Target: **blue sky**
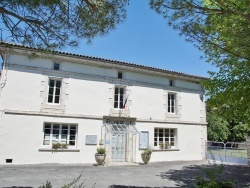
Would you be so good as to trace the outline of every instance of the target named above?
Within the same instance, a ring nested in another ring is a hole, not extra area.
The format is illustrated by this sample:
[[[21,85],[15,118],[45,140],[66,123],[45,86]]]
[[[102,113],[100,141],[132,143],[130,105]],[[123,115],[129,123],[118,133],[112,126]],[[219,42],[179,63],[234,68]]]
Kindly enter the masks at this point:
[[[124,23],[117,25],[116,30],[111,31],[107,36],[95,38],[91,44],[88,44],[83,40],[77,49],[68,48],[61,50],[63,51],[85,55],[121,61],[171,70],[196,75],[209,77],[207,70],[215,70],[215,68],[211,65],[205,62],[205,60],[199,57],[203,54],[191,44],[185,41],[184,37],[179,36],[178,31],[174,30],[167,25],[167,20],[164,20],[162,16],[150,9],[147,0],[141,1],[130,1],[128,8],[127,17]]]

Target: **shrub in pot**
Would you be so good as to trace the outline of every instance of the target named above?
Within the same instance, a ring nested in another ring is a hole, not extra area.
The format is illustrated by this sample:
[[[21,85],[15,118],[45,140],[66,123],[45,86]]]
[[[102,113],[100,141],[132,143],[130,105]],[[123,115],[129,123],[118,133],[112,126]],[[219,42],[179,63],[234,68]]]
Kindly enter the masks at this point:
[[[152,151],[152,149],[150,148],[148,148],[144,150],[141,154],[142,161],[143,161],[145,165],[148,164],[149,161],[151,157]]]
[[[97,153],[95,155],[95,159],[98,165],[103,165],[103,164],[105,160],[106,155],[106,151],[105,148],[99,147],[101,148],[97,148]]]

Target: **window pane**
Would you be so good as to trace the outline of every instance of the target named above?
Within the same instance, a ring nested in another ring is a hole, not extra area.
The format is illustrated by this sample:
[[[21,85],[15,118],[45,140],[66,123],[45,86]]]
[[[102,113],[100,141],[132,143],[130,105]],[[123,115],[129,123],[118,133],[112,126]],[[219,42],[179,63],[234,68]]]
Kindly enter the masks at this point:
[[[58,63],[54,63],[54,70],[59,70],[60,66],[60,64]]]
[[[75,140],[75,136],[70,136],[70,140]]]
[[[60,95],[60,88],[56,88],[56,92],[55,95]]]
[[[70,133],[70,135],[75,135],[76,134],[76,130],[72,130],[71,128]]]
[[[46,134],[50,134],[51,129],[50,131],[50,129],[45,129],[44,132]]]
[[[123,102],[121,100],[120,103],[119,108],[122,109],[123,107]]]
[[[162,143],[163,139],[164,138],[159,138],[159,142],[160,140]]]
[[[172,113],[176,112],[174,110],[174,105],[171,109],[171,113]]]
[[[124,94],[124,89],[122,88],[120,88],[120,93],[121,95]]]
[[[67,140],[67,135],[61,135],[61,139],[63,140]]]
[[[118,101],[118,95],[115,95],[115,101]]]
[[[75,145],[75,141],[69,141],[69,145]]]
[[[163,133],[161,131],[159,134],[159,137],[163,137]]]
[[[118,102],[114,102],[114,108],[118,108]]]
[[[54,88],[52,87],[50,87],[49,90],[49,95],[53,95]]]
[[[61,132],[62,134],[66,134],[67,135],[68,134],[68,130],[62,130]]]
[[[51,124],[45,123],[45,129],[50,129],[51,128]]]
[[[59,135],[53,134],[52,137],[53,140],[58,140],[59,139]]]
[[[62,125],[62,129],[68,129],[68,125]]]
[[[118,88],[115,88],[115,94],[118,94]]]
[[[70,127],[71,131],[72,129],[76,130],[76,125],[71,125]]]
[[[61,81],[57,80],[56,83],[56,87],[59,88],[61,87]]]
[[[43,145],[50,145],[50,141],[48,140],[44,140]]]
[[[55,96],[55,103],[59,103],[59,99],[60,97],[59,96]]]
[[[154,146],[157,146],[157,142],[154,142]]]
[[[53,129],[53,134],[59,134],[59,129]]]
[[[54,87],[54,80],[50,80],[49,82],[49,86],[52,87]]]
[[[45,134],[44,137],[45,140],[49,140],[50,138],[50,134]]]
[[[48,98],[48,102],[51,103],[52,103],[53,99],[53,96],[49,95]]]

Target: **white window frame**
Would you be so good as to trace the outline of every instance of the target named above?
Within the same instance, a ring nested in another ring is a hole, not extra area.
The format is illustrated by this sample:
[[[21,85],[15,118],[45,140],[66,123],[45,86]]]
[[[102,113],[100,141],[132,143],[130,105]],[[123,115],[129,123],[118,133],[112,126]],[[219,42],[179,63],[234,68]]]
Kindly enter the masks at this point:
[[[113,106],[114,105],[114,109],[123,109],[124,103],[126,99],[126,87],[119,86],[115,86],[114,93],[114,102]],[[123,96],[121,97],[121,89],[123,89],[123,94],[122,94]],[[118,96],[118,100],[116,101],[116,96],[117,94]],[[116,89],[118,89],[118,93],[116,94]],[[116,106],[115,104],[116,102],[118,103],[116,108],[115,106]]]
[[[177,129],[173,128],[156,128],[158,127],[154,128],[154,146],[156,149],[160,149],[160,144],[162,144],[166,145],[168,143],[170,146],[171,144],[171,149],[177,148]],[[160,130],[162,130],[162,136],[160,136]],[[162,141],[160,141],[160,138],[162,138]]]
[[[57,71],[61,70],[61,63],[53,62],[53,66],[52,69],[55,70],[59,70]],[[59,65],[59,69],[55,69],[55,65],[58,64]]]
[[[117,76],[118,79],[123,79],[124,77],[124,73],[122,71],[118,71]],[[119,78],[119,74],[121,74],[121,78]]]
[[[176,114],[177,112],[177,105],[176,101],[177,95],[176,93],[168,93],[167,102],[167,110],[168,114]],[[172,97],[173,95],[173,99]]]
[[[170,79],[169,81],[169,85],[173,87],[174,85],[175,87],[174,80]]]
[[[63,143],[68,145],[68,148],[76,148],[77,144],[77,136],[78,128],[77,124],[59,123],[53,123],[45,122],[43,128],[43,144],[42,142],[43,147],[49,147],[51,148],[53,143],[58,143],[58,142],[63,144]],[[62,135],[63,126],[66,127],[67,125],[67,135],[66,139],[63,139],[62,137],[63,133]],[[59,126],[59,134],[53,134],[54,126]],[[45,127],[48,126],[50,125],[50,133],[48,134],[45,133],[45,129],[49,129]],[[71,130],[72,131],[75,130],[75,135],[71,134]],[[55,136],[58,135],[58,138],[54,139],[53,140],[53,136]],[[71,136],[74,136],[75,138],[76,139],[71,139]],[[73,141],[74,143],[74,145],[70,143]],[[45,144],[47,142],[50,144]],[[75,129],[72,128],[75,127]]]
[[[61,101],[62,89],[62,79],[50,78],[48,80],[48,89],[47,100],[47,104],[60,105]],[[55,102],[56,96],[56,91],[57,87],[56,86],[56,82],[59,82],[60,80],[60,88],[59,99],[58,103]],[[53,91],[52,96],[52,102],[49,102],[50,90],[50,81],[54,81]]]

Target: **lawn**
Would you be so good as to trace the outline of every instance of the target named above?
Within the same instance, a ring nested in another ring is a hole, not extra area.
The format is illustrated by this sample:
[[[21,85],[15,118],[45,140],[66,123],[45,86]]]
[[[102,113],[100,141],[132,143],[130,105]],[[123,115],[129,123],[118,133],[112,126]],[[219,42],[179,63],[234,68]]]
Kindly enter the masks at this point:
[[[226,156],[224,155],[234,157],[247,158],[247,150],[245,149],[234,149],[228,148],[227,147],[226,152],[225,154],[225,150],[220,148],[208,148],[208,151],[207,152],[215,155]]]

